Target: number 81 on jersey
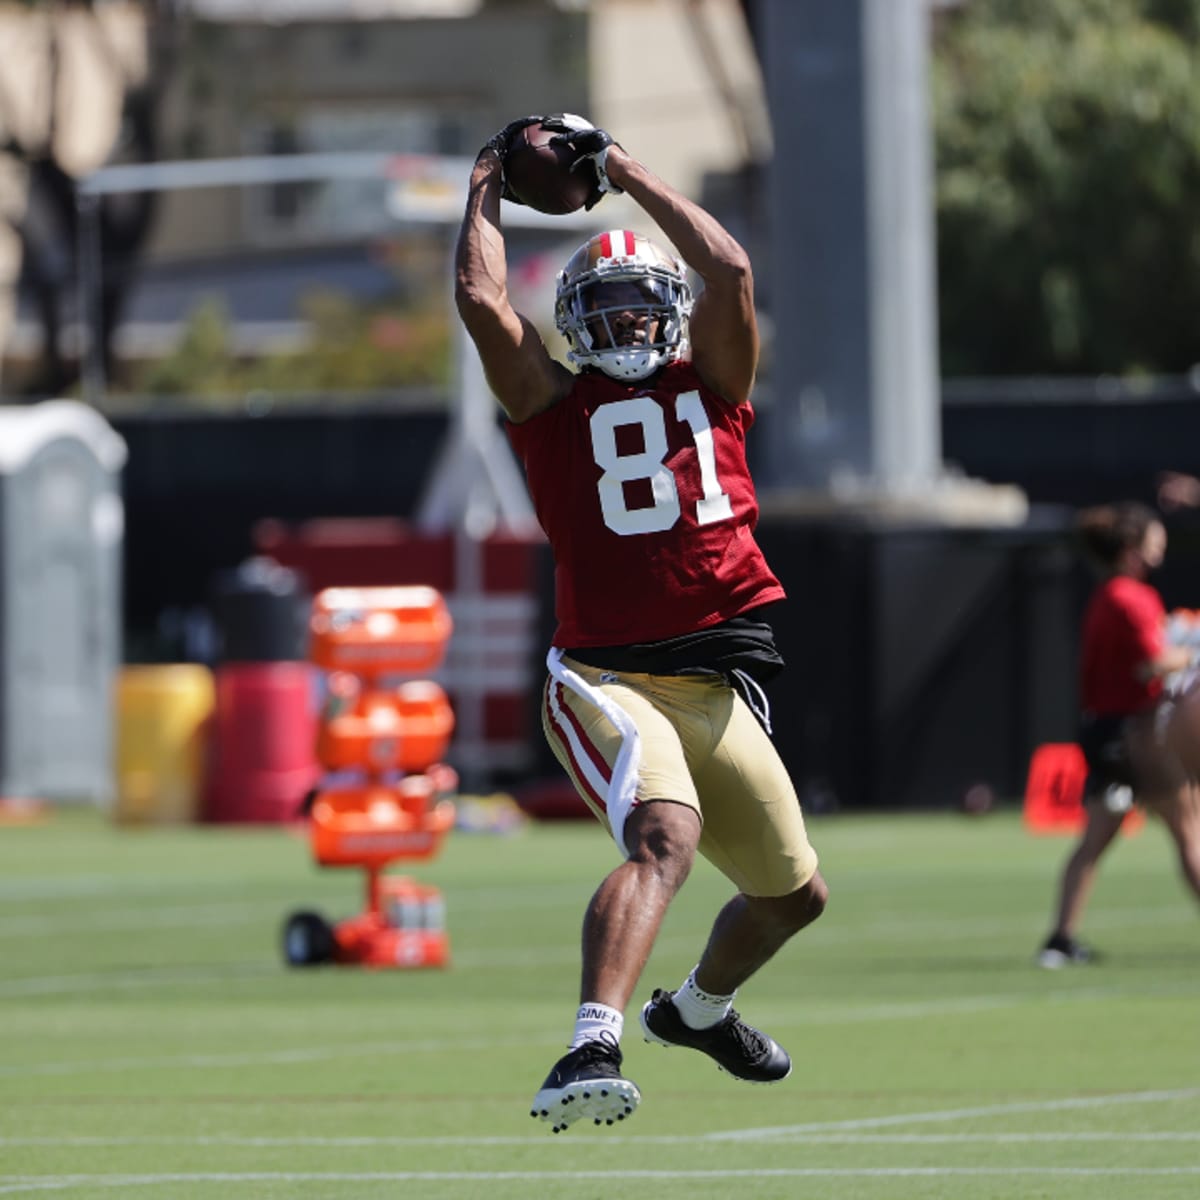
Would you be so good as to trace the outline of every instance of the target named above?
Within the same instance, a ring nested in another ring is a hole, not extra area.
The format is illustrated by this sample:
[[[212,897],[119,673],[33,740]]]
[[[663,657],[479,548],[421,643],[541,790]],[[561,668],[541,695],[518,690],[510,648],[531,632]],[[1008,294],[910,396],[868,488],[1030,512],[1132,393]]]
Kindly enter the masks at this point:
[[[671,529],[682,513],[675,476],[665,464],[669,449],[664,411],[651,397],[641,396],[600,406],[591,416],[590,429],[595,462],[604,470],[597,484],[605,526],[622,536],[661,532]],[[713,432],[699,392],[695,390],[679,394],[675,404],[675,418],[689,427],[697,453],[703,495],[696,505],[696,521],[702,526],[733,517],[730,496],[722,490],[717,474]],[[623,484],[644,479],[649,481],[654,502],[650,507],[629,509]],[[617,427],[640,425],[644,450],[633,454],[618,454],[616,432]]]

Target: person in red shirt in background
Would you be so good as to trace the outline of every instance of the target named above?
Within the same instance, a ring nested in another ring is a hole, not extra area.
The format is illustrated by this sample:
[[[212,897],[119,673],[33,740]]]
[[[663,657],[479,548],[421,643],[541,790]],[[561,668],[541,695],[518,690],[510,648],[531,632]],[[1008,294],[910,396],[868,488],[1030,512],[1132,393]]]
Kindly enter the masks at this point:
[[[1192,651],[1166,643],[1166,611],[1159,593],[1146,579],[1162,563],[1168,541],[1164,525],[1152,508],[1131,502],[1087,509],[1078,516],[1077,530],[1084,552],[1104,575],[1085,611],[1080,650],[1080,744],[1089,768],[1084,797],[1088,822],[1062,872],[1054,929],[1039,952],[1037,963],[1050,969],[1090,961],[1094,954],[1074,937],[1101,858],[1117,836],[1126,812],[1135,801],[1161,818],[1177,845],[1183,876],[1200,899],[1200,808],[1195,784],[1179,757],[1167,745],[1174,700],[1165,692],[1165,679],[1190,668]]]

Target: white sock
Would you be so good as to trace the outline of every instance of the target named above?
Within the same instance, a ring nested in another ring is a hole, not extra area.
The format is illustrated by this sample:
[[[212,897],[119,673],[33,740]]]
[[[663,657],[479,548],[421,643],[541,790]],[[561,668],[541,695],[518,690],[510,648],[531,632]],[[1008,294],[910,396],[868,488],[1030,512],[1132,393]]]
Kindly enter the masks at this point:
[[[573,1039],[569,1049],[574,1049],[588,1041],[611,1041],[615,1044],[619,1042],[623,1032],[623,1014],[617,1010],[605,1005],[593,1002],[586,1002],[580,1006],[577,1014]]]
[[[706,992],[697,986],[695,980],[695,968],[674,995],[673,1001],[684,1023],[691,1028],[700,1029],[709,1028],[723,1019],[731,1009],[735,993],[727,995],[717,995]]]

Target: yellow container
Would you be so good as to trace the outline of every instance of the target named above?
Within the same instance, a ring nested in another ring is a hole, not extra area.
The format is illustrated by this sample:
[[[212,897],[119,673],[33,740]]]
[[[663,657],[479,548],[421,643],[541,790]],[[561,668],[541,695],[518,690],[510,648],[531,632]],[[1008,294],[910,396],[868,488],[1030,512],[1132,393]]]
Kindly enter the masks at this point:
[[[181,823],[197,820],[201,807],[210,723],[216,701],[212,670],[200,664],[125,666],[119,674],[117,686],[116,754],[117,798],[113,819],[127,823]]]

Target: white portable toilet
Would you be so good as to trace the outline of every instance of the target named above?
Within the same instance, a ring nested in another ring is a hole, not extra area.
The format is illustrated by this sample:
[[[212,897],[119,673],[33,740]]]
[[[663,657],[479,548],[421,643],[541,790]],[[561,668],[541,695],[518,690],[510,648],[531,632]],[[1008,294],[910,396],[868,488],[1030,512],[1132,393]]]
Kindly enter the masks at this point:
[[[119,478],[127,453],[124,441],[94,409],[76,401],[56,400],[28,406],[0,406],[0,797],[109,803],[114,791],[114,691],[121,655],[121,556],[125,520]]]

